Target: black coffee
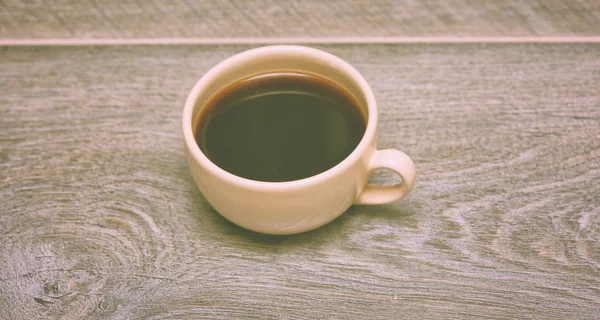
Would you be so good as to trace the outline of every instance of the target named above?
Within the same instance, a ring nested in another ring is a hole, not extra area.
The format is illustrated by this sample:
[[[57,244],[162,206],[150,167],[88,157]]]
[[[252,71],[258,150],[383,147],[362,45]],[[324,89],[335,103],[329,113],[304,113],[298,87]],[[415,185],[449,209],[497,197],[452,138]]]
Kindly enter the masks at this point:
[[[236,82],[223,89],[211,98],[202,110],[195,130],[196,140],[203,153],[214,163],[221,168],[235,175],[253,180],[273,182],[293,181],[309,177],[328,170],[342,161],[355,149],[365,132],[366,121],[355,98],[344,88],[328,79],[310,74],[290,72],[282,72],[259,75]]]

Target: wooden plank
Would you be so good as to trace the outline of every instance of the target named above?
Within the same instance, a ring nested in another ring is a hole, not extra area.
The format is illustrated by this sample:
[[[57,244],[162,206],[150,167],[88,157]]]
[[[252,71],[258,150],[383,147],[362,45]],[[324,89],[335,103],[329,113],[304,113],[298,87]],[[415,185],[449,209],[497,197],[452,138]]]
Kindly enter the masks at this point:
[[[235,227],[213,211],[198,192],[187,170],[180,133],[180,116],[185,97],[197,79],[217,61],[249,47],[239,46],[4,48],[0,50],[0,88],[0,266],[0,319],[102,319],[227,318],[478,319],[598,319],[600,302],[600,44],[487,45],[333,45],[320,47],[344,58],[355,65],[372,84],[380,105],[380,148],[397,148],[411,155],[419,170],[414,192],[405,200],[391,205],[354,207],[333,223],[309,233],[287,237],[261,236]],[[383,183],[393,178],[378,174],[373,180]]]
[[[382,37],[417,36],[600,36],[600,2],[593,0],[548,1],[544,0],[522,1],[510,0],[488,1],[458,0],[447,2],[403,0],[362,1],[276,0],[247,1],[243,0],[203,1],[180,0],[167,2],[156,0],[141,1],[137,0],[114,1],[110,0],[76,1],[32,1],[7,0],[0,2],[0,38],[24,39],[71,38],[191,38],[250,37]]]

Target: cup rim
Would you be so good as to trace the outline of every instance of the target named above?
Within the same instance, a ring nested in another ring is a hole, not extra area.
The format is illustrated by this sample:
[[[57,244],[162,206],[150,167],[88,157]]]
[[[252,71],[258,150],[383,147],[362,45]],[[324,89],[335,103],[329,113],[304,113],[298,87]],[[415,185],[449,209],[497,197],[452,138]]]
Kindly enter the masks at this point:
[[[255,48],[244,51],[230,57],[220,62],[205,73],[195,85],[187,97],[184,107],[182,121],[183,137],[188,151],[192,158],[202,166],[230,184],[249,189],[268,191],[280,191],[304,189],[328,180],[342,173],[356,162],[361,160],[361,156],[366,152],[375,134],[377,123],[377,107],[372,89],[364,78],[357,70],[344,60],[332,54],[315,48],[293,45],[274,45]],[[192,116],[197,99],[200,94],[214,79],[219,77],[223,71],[233,67],[243,61],[251,60],[260,55],[283,53],[281,52],[299,54],[309,57],[315,57],[319,60],[325,61],[329,64],[352,78],[365,96],[367,113],[367,123],[365,132],[356,148],[343,160],[331,168],[316,175],[297,180],[280,182],[270,182],[247,179],[233,174],[221,168],[211,161],[201,150],[196,142],[193,130]]]

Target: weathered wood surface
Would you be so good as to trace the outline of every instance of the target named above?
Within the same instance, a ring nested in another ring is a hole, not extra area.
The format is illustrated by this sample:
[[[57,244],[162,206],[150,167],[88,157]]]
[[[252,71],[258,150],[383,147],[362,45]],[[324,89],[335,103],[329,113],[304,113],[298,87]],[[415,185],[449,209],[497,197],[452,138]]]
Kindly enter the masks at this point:
[[[287,237],[263,236],[235,227],[210,208],[194,185],[187,169],[180,133],[180,116],[185,96],[198,78],[212,65],[248,46],[3,48],[0,54],[0,319],[208,319],[231,318],[465,319],[476,318],[513,319],[600,319],[600,45],[554,45],[408,45],[321,46],[353,63],[372,84],[380,105],[380,147],[398,148],[412,156],[418,168],[418,180],[411,196],[391,205],[354,207],[334,222],[313,232]]]
[[[486,1],[464,0],[442,1],[388,0],[371,1],[355,0],[351,1],[341,0],[324,1],[318,0],[263,0],[257,1],[235,0],[200,1],[183,0],[175,1],[146,0],[38,1],[6,0],[0,2],[0,38],[35,39],[60,38],[164,38],[267,37],[294,37],[453,36],[600,36],[600,0],[536,0],[526,1],[508,0]]]

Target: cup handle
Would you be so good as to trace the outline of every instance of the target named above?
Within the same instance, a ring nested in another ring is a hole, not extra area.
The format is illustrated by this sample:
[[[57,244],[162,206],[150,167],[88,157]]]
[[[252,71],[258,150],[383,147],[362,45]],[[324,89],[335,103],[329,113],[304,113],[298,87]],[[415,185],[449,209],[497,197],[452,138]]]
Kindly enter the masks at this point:
[[[398,184],[390,186],[380,186],[367,184],[362,192],[355,201],[354,204],[381,204],[388,203],[399,200],[406,196],[411,190],[414,184],[416,176],[416,170],[413,162],[407,155],[400,151],[393,149],[385,149],[383,150],[377,150],[372,157],[369,164],[369,172],[382,168],[391,170],[395,172],[402,178],[402,182]]]

